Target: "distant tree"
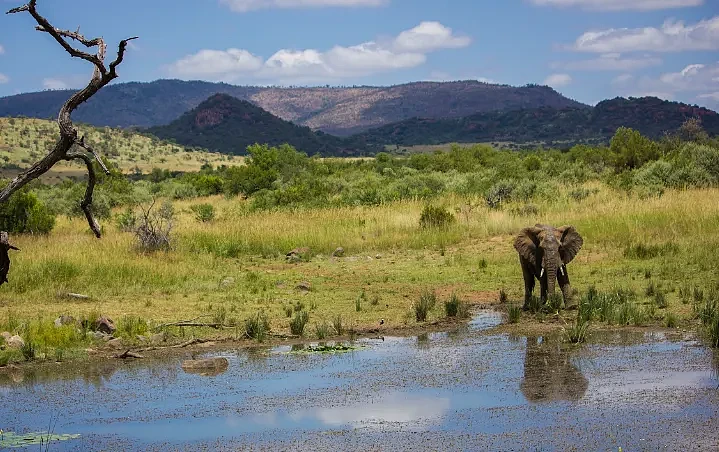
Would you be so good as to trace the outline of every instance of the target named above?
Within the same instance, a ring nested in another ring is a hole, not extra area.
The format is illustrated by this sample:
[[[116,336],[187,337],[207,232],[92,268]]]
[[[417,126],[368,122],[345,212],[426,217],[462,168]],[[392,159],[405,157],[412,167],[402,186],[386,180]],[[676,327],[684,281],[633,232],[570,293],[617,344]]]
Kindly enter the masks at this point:
[[[136,37],[120,40],[116,59],[106,66],[105,61],[107,47],[103,38],[88,39],[79,33],[79,28],[75,31],[64,30],[56,28],[44,17],[39,14],[36,7],[37,0],[31,0],[26,4],[9,10],[7,14],[28,12],[37,23],[36,30],[48,34],[73,57],[80,58],[93,64],[95,68],[91,79],[86,87],[72,95],[60,110],[57,120],[59,126],[60,136],[53,148],[40,160],[9,182],[0,192],[0,204],[9,202],[11,196],[32,181],[44,174],[60,161],[82,160],[88,170],[88,179],[86,191],[80,205],[91,229],[97,237],[101,237],[100,228],[92,213],[93,193],[96,179],[93,156],[106,174],[110,172],[98,154],[85,140],[85,136],[80,136],[71,119],[71,115],[76,108],[117,77],[116,67],[123,61],[128,42]],[[15,248],[10,245],[7,232],[3,231],[0,235],[0,285],[6,282],[10,263],[7,251]],[[74,40],[88,48],[98,47],[95,55],[77,49],[69,43]],[[74,145],[86,151],[71,151]]]

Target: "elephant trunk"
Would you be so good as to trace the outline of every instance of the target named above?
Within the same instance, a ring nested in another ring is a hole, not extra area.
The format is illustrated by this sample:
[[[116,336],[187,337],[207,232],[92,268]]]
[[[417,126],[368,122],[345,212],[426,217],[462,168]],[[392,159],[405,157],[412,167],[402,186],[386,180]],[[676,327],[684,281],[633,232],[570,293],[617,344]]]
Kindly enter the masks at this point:
[[[545,256],[543,264],[543,271],[547,279],[547,296],[550,297],[555,293],[555,289],[557,280],[557,272],[562,263],[560,258],[559,260],[558,252],[548,252]]]

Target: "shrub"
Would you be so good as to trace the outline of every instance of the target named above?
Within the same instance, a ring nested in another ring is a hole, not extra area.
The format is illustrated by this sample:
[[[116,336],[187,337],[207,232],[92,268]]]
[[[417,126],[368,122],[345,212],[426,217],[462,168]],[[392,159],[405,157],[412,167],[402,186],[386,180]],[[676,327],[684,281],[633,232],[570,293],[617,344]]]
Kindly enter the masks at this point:
[[[139,221],[139,224],[135,230],[138,245],[141,251],[146,252],[151,252],[170,249],[171,245],[171,238],[170,236],[173,225],[174,210],[170,203],[165,203],[157,212],[151,211],[154,205],[154,201],[147,210],[142,209],[142,217]]]
[[[43,202],[39,201],[35,193],[31,192],[26,188],[24,188],[13,194],[6,203],[0,205],[0,230],[12,233],[22,233],[45,234],[49,233],[53,228],[55,224],[55,218],[46,207]]]
[[[433,309],[436,304],[437,298],[435,292],[424,291],[420,296],[419,301],[414,305],[415,317],[418,322],[423,322],[427,320],[428,313]]]
[[[445,228],[454,223],[456,219],[452,213],[445,208],[431,205],[426,205],[421,214],[419,223],[421,228]]]
[[[485,195],[485,201],[488,207],[492,209],[500,208],[502,204],[510,200],[515,187],[514,183],[509,181],[500,181],[495,184],[489,189]]]
[[[294,317],[290,323],[290,330],[293,335],[302,336],[304,332],[305,327],[309,320],[309,313],[306,311],[301,311],[296,313]]]
[[[215,219],[215,213],[214,208],[211,204],[207,203],[201,204],[195,204],[190,206],[190,208],[195,215],[195,219],[200,222],[209,222]]]
[[[124,212],[116,214],[116,225],[118,229],[123,232],[131,232],[135,230],[137,226],[138,219],[136,214],[131,207],[127,207]]]

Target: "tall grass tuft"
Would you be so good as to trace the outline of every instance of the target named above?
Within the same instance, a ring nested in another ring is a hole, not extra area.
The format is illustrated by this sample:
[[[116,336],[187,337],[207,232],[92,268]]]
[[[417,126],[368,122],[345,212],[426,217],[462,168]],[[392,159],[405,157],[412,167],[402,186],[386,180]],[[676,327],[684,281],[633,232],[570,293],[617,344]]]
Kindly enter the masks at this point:
[[[565,340],[575,344],[584,342],[587,338],[590,322],[584,319],[578,315],[573,325],[569,329],[565,329],[563,333]]]
[[[245,333],[248,338],[254,339],[260,342],[264,341],[270,330],[270,323],[268,318],[264,312],[257,312],[256,314],[250,317],[245,320]]]
[[[315,331],[317,338],[317,339],[322,340],[326,338],[330,335],[330,325],[326,322],[322,321],[324,322],[315,324]]]
[[[309,313],[306,311],[301,311],[296,313],[294,317],[290,323],[290,330],[293,335],[302,336],[304,332],[305,327],[309,320]]]
[[[416,320],[419,322],[423,322],[427,320],[428,314],[435,306],[437,301],[437,297],[435,292],[423,291],[420,295],[419,301],[414,304],[414,309]]]
[[[459,298],[454,292],[449,299],[444,302],[445,312],[447,317],[453,317],[464,318],[469,315],[469,310],[466,303]]]
[[[509,323],[514,324],[519,323],[520,319],[521,319],[522,309],[521,307],[517,305],[513,305],[508,308],[508,317]]]
[[[337,314],[333,319],[333,327],[337,335],[342,335],[344,332],[343,319],[341,315]]]

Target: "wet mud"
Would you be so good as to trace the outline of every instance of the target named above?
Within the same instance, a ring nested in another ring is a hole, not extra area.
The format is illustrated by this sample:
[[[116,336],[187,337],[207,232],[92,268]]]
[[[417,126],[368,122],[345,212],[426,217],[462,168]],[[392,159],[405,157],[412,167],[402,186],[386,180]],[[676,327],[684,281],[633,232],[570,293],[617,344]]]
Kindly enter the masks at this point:
[[[719,381],[717,377],[717,356],[690,335],[670,335],[641,331],[595,333],[592,341],[579,347],[566,345],[554,336],[516,336],[506,333],[491,333],[502,317],[486,311],[453,331],[357,340],[358,349],[340,353],[296,353],[303,345],[197,352],[154,360],[127,362],[102,361],[82,367],[28,368],[0,375],[0,429],[19,433],[46,430],[50,419],[55,416],[54,434],[81,434],[78,438],[51,444],[51,450],[551,450],[719,450]],[[224,357],[230,362],[226,369],[202,374],[182,370],[182,359]]]

